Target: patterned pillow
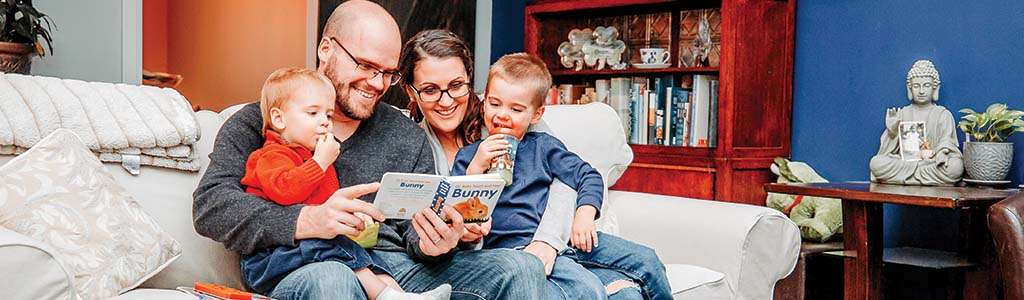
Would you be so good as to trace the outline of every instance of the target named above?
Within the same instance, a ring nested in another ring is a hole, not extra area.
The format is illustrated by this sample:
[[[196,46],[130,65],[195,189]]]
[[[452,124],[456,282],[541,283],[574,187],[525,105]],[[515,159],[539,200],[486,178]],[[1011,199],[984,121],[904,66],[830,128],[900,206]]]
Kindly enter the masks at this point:
[[[113,178],[103,167],[99,160],[72,131],[61,129],[53,132],[30,149],[0,168],[0,225],[48,244],[60,253],[58,257],[73,278],[73,283],[80,297],[86,299],[99,299],[112,297],[135,287],[158,272],[181,255],[180,245],[159,228],[157,224]]]

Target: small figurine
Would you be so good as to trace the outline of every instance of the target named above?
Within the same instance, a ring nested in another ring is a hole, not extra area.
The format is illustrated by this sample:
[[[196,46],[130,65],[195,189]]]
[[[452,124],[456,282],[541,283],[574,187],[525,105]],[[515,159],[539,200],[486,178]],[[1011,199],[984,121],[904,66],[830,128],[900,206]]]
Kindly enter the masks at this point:
[[[574,29],[569,32],[568,37],[569,40],[560,44],[557,51],[561,58],[560,61],[563,66],[567,68],[571,68],[576,71],[581,70],[584,66],[584,45],[589,42],[592,42],[593,36],[593,31],[588,28],[582,30],[578,29]]]
[[[711,28],[707,14],[702,15],[698,25],[698,32],[694,40],[694,65],[697,67],[709,66],[710,64],[709,58],[712,47],[711,32]]]
[[[918,60],[908,72],[906,81],[907,95],[912,104],[899,108],[891,108],[886,110],[885,131],[881,136],[879,151],[870,161],[871,180],[875,182],[910,185],[951,185],[960,180],[964,170],[962,156],[955,132],[956,124],[951,113],[945,108],[934,103],[938,100],[940,85],[939,75],[932,62],[925,60]],[[899,128],[901,122],[923,122],[925,137],[924,142],[920,147],[920,159],[908,160],[900,159]]]

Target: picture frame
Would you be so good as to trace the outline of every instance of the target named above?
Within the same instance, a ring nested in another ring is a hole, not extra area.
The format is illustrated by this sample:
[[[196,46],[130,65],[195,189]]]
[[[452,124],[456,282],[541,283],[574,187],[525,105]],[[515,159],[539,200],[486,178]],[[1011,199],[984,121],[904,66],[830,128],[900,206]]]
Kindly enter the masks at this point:
[[[899,154],[902,161],[918,161],[922,159],[920,153],[925,144],[927,143],[925,122],[921,121],[905,121],[899,123],[898,133],[899,137],[898,141],[899,147]]]

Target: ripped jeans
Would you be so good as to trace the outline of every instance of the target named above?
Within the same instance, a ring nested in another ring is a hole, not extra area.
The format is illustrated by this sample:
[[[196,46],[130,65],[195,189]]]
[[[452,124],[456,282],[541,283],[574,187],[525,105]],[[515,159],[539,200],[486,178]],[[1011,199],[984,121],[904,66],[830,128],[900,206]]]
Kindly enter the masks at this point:
[[[598,232],[598,246],[590,252],[585,252],[571,247],[557,257],[570,259],[582,266],[595,275],[605,287],[618,280],[635,283],[639,287],[627,287],[608,295],[608,299],[616,300],[621,299],[649,299],[653,300],[672,299],[671,292],[664,266],[653,249],[610,234]],[[555,268],[557,269],[559,260],[556,258]]]

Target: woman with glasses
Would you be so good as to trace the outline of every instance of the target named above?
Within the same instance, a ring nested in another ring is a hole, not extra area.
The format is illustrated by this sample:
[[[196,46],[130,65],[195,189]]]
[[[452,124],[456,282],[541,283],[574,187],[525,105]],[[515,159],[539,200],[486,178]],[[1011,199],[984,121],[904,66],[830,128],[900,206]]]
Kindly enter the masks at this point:
[[[403,85],[410,99],[409,107],[410,115],[425,131],[433,151],[436,171],[442,175],[449,175],[456,154],[460,148],[480,140],[486,133],[483,126],[482,102],[472,90],[473,60],[468,46],[455,34],[446,30],[426,30],[415,35],[403,47],[399,65]],[[591,252],[584,252],[567,246],[567,241],[539,239],[523,250],[539,257],[550,274],[555,255],[568,255],[600,278],[609,299],[671,299],[670,292],[663,264],[652,249],[609,234],[600,233],[600,243]],[[554,213],[549,203],[549,214],[545,214],[535,236],[567,236],[557,232],[569,227],[559,224],[571,224],[573,216],[573,211]],[[461,247],[468,248],[489,230],[490,223],[466,225],[467,234],[463,236]],[[571,299],[586,298],[595,287],[577,287],[559,286],[564,294],[546,296],[550,299]],[[546,127],[542,121],[533,127]],[[548,279],[549,286],[554,283]]]

